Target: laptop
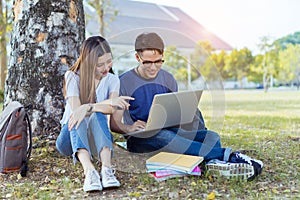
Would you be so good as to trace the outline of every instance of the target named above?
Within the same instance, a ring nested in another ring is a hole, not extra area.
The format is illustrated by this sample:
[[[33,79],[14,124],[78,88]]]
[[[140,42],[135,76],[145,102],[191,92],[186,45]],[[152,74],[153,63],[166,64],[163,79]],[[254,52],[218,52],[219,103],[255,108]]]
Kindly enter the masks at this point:
[[[148,132],[152,132],[154,134],[164,128],[191,123],[193,120],[198,107],[198,106],[203,90],[185,90],[187,91],[182,91],[170,93],[159,94],[155,95],[153,99],[145,129],[127,133],[130,137],[132,135],[136,136],[139,135],[143,135]]]

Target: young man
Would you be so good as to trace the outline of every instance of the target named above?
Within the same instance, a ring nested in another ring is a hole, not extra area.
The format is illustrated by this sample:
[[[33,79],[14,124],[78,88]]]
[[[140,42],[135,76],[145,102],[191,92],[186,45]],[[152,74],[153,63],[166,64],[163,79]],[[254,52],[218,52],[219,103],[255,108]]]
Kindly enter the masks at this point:
[[[110,125],[112,131],[119,133],[125,134],[145,128],[146,123],[153,98],[155,94],[174,92],[178,90],[177,82],[170,73],[162,69],[164,52],[164,43],[159,34],[153,33],[142,33],[137,37],[135,42],[136,58],[139,63],[137,67],[125,73],[120,76],[120,95],[133,97],[135,100],[128,101],[130,105],[129,110],[117,110],[111,118]],[[226,172],[235,170],[240,173],[231,172],[231,176],[244,176],[248,179],[252,179],[260,173],[263,165],[261,161],[255,160],[238,152],[231,153],[231,148],[225,148],[221,147],[220,138],[218,134],[212,131],[206,130],[203,118],[200,111],[197,111],[197,115],[193,124],[186,131],[183,127],[179,128],[169,128],[163,129],[149,137],[137,136],[125,136],[127,140],[127,147],[130,152],[143,153],[161,150],[175,153],[179,153],[191,155],[203,156],[205,161],[212,161],[207,166],[212,168],[225,166]],[[223,162],[216,162],[216,159],[221,161]],[[245,173],[250,170],[250,174]],[[230,164],[227,162],[233,162]]]

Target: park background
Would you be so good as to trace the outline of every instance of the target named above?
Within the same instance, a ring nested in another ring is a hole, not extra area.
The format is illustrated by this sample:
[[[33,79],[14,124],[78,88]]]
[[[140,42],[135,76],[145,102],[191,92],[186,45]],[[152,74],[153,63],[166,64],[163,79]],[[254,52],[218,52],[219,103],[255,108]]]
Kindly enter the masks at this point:
[[[262,160],[266,165],[262,176],[250,183],[233,180],[215,180],[210,177],[178,179],[156,184],[147,174],[135,171],[131,164],[138,158],[132,157],[133,161],[123,163],[121,159],[116,160],[117,173],[123,185],[119,190],[105,191],[98,194],[86,195],[81,192],[82,178],[77,166],[72,166],[72,161],[59,156],[53,145],[59,130],[59,120],[63,105],[60,91],[63,73],[76,57],[80,43],[88,33],[76,34],[78,45],[74,44],[74,48],[58,48],[60,52],[74,51],[66,56],[54,56],[56,47],[49,45],[61,35],[57,34],[51,41],[44,35],[45,31],[37,31],[37,26],[21,26],[22,21],[38,18],[37,13],[48,10],[30,10],[32,4],[43,7],[47,6],[47,1],[1,1],[1,45],[1,60],[1,85],[4,97],[2,101],[14,99],[25,103],[36,103],[31,114],[35,131],[35,145],[31,162],[31,172],[27,178],[21,179],[15,174],[0,177],[2,190],[1,197],[10,199],[21,198],[58,198],[70,198],[91,197],[156,199],[160,198],[223,199],[234,199],[295,198],[299,197],[299,121],[300,116],[299,73],[300,54],[299,49],[300,36],[299,29],[292,29],[274,38],[269,31],[264,32],[251,47],[232,44],[218,31],[212,33],[217,37],[221,37],[231,48],[222,49],[205,39],[193,42],[195,46],[188,56],[179,46],[169,45],[166,51],[166,69],[172,72],[181,85],[181,89],[204,87],[205,93],[199,105],[205,116],[208,128],[221,133],[224,146],[230,146],[236,149],[247,150],[249,154]],[[42,17],[31,25],[43,24],[52,25],[52,31],[61,31],[70,38],[67,32],[82,31],[84,23],[77,21],[86,14],[87,8],[94,8],[94,15],[85,15],[85,23],[96,18],[100,7],[107,18],[98,18],[103,25],[98,32],[114,41],[105,31],[110,29],[105,25],[114,23],[122,16],[121,7],[117,7],[114,3],[123,3],[126,1],[84,1],[85,10],[75,12],[75,26],[68,30],[69,21],[63,28],[55,16],[50,15],[50,20],[45,23]],[[64,5],[61,0],[51,4],[50,8],[57,12],[65,9],[69,18],[74,20],[74,16],[70,15],[72,8],[80,6],[80,2],[71,1]],[[293,1],[281,1],[282,8],[292,15],[294,11]],[[132,52],[127,50],[126,53],[115,56],[117,65]],[[12,12],[19,13],[16,8],[27,9],[28,15],[16,17]],[[181,30],[163,30],[161,26],[155,28],[163,33],[183,32]],[[244,28],[239,25],[230,27],[232,34]],[[217,10],[222,10],[222,3],[215,1]],[[38,86],[55,84],[47,90]],[[61,62],[43,62],[48,59],[57,59]],[[41,51],[45,46],[49,47],[49,52]],[[251,8],[260,5],[248,2]],[[278,23],[278,29],[284,29],[282,23]],[[259,29],[264,31],[263,27],[253,27],[248,29]],[[269,2],[267,9],[272,10],[272,4]],[[284,24],[295,24],[292,19]],[[216,10],[207,9],[216,16]],[[222,116],[216,116],[214,111],[220,112]],[[117,134],[115,140],[123,140]],[[20,61],[18,55],[25,55]],[[234,11],[225,9],[229,14]],[[153,7],[157,4],[146,4]],[[196,79],[201,81],[192,84]],[[231,84],[226,88],[226,82]],[[124,165],[129,170],[123,170]],[[230,29],[223,24],[223,28]],[[4,86],[6,78],[6,92]],[[146,23],[145,30],[149,29]],[[5,47],[9,54],[4,52]],[[12,3],[19,5],[13,7]],[[121,158],[123,152],[119,152]],[[292,16],[288,19],[297,18]],[[200,25],[201,20],[197,19]],[[67,162],[69,167],[65,167]]]

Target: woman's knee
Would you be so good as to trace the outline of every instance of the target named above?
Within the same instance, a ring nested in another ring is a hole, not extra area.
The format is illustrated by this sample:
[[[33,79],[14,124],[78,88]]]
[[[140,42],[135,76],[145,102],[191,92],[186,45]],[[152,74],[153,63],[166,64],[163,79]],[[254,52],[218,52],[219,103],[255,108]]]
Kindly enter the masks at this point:
[[[106,121],[107,120],[106,115],[102,114],[104,113],[99,112],[95,112],[91,114],[90,118],[92,119],[101,120],[101,121],[104,120]]]
[[[103,130],[99,132],[104,132],[105,135],[110,136],[110,132],[107,121],[107,117],[103,113],[97,112],[95,113],[93,113],[90,117],[89,123],[89,127],[94,131],[94,130],[98,132],[99,129]]]
[[[56,140],[56,148],[61,155],[66,156],[72,156],[72,152],[73,153],[71,148],[70,145],[66,145],[66,143],[64,143],[60,140]]]
[[[65,124],[62,128],[60,133],[56,141],[56,148],[59,152],[61,154],[65,156],[68,156],[72,155],[72,148],[70,138],[70,132],[68,130],[68,126],[66,125]]]

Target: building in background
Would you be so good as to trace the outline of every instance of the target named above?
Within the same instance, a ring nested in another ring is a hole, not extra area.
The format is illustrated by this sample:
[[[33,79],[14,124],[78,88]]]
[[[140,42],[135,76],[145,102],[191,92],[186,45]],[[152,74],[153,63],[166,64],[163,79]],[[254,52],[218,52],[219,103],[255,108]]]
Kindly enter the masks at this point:
[[[111,0],[112,11],[116,11],[119,13],[115,16],[112,12],[105,15],[105,24],[104,35],[108,40],[113,49],[114,58],[114,68],[117,73],[120,73],[138,65],[134,57],[134,45],[135,39],[140,33],[154,31],[161,35],[167,47],[168,46],[174,46],[184,55],[190,55],[199,41],[209,41],[214,49],[228,51],[233,50],[231,46],[216,35],[208,31],[199,23],[179,8],[138,1],[124,0]],[[87,15],[93,17],[87,17],[86,28],[86,36],[99,35],[99,24],[96,12],[96,10],[86,4],[85,7],[85,11]]]

